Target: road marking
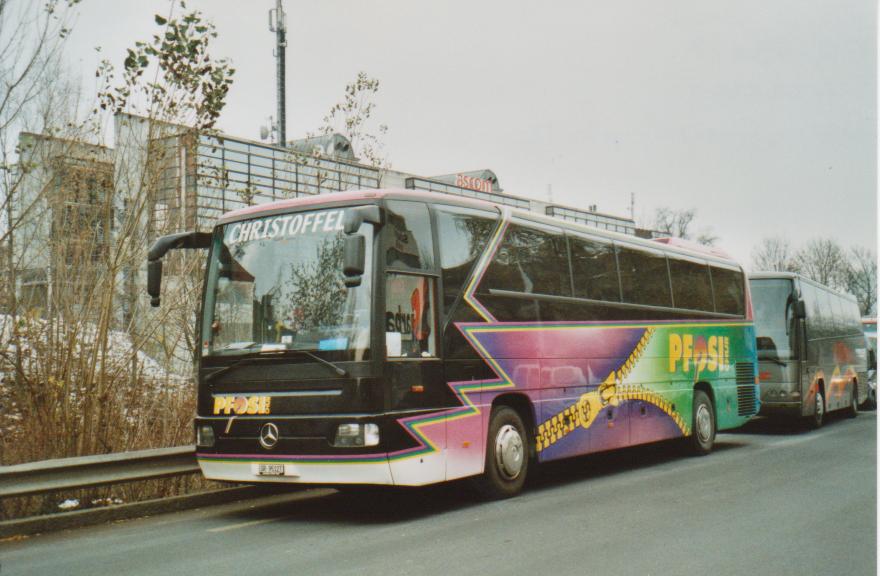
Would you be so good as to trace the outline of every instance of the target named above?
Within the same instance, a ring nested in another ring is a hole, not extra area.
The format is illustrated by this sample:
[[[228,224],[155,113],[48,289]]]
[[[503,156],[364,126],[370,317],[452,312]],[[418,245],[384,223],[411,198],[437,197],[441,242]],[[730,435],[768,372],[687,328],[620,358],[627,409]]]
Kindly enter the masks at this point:
[[[216,533],[259,525],[281,520],[287,516],[280,516],[278,517],[250,521],[231,525],[208,529],[207,532]]]
[[[269,523],[284,519],[291,515],[283,515],[281,516],[253,520],[240,523],[207,529],[206,531],[210,533],[217,533]],[[314,490],[306,490],[302,492],[294,494],[290,498],[286,498],[280,503],[284,504],[296,501],[308,500],[325,496],[337,492],[332,489],[316,489]]]

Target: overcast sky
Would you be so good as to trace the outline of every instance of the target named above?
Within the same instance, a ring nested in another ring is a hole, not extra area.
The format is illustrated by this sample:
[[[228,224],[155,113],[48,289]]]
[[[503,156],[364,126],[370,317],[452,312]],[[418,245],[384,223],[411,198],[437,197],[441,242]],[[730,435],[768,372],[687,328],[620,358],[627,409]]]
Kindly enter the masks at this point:
[[[631,193],[635,195],[637,220],[648,221],[655,207],[696,208],[700,227],[710,227],[720,237],[719,246],[747,263],[753,245],[766,235],[785,235],[796,245],[815,235],[833,237],[845,245],[876,246],[877,182],[877,6],[870,0],[740,0],[733,2],[698,0],[617,0],[530,2],[511,0],[284,0],[288,18],[288,139],[317,130],[330,106],[341,98],[344,86],[361,70],[382,81],[375,116],[388,126],[387,149],[393,168],[426,176],[482,168],[494,169],[507,193],[547,200],[549,186],[556,202],[581,207],[596,203],[601,211],[628,216]],[[231,58],[238,72],[218,128],[229,134],[258,140],[260,127],[275,110],[274,35],[267,30],[267,12],[275,1],[190,0],[187,5],[202,10],[219,28],[214,54]],[[125,48],[155,32],[153,13],[168,13],[165,0],[83,0],[68,56],[89,83],[98,59],[94,47],[121,63]]]

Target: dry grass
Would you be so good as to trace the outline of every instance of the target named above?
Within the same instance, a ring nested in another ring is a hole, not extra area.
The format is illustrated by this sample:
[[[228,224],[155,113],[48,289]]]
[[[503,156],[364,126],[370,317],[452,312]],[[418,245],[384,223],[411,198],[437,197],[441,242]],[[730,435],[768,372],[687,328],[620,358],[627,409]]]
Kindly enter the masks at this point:
[[[196,389],[192,381],[164,370],[148,357],[131,347],[119,333],[108,332],[105,338],[98,337],[88,323],[62,325],[39,318],[18,319],[14,339],[6,326],[0,358],[0,464],[7,465],[40,460],[192,444],[193,440],[192,421],[196,404]],[[78,499],[81,508],[120,501],[129,502],[168,496],[206,488],[206,482],[197,477],[182,477],[25,498],[9,499],[0,503],[0,517],[9,518],[62,511],[57,505],[67,499]]]

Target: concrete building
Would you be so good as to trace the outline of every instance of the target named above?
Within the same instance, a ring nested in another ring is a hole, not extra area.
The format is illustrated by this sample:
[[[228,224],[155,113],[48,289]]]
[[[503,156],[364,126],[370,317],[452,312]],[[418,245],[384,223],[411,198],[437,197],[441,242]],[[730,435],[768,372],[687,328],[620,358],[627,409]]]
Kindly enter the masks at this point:
[[[81,261],[99,262],[113,234],[113,208],[114,152],[109,148],[41,134],[21,133],[19,137],[20,160],[14,180],[19,183],[14,189],[10,205],[10,219],[17,224],[13,238],[12,255],[16,270],[17,298],[29,309],[46,310],[53,291],[76,289],[77,276],[68,273],[70,267]]]
[[[60,218],[75,218],[85,227],[92,227],[102,242],[111,242],[128,214],[136,213],[144,250],[157,236],[185,230],[209,230],[219,216],[230,210],[280,199],[366,188],[400,187],[476,198],[627,234],[651,237],[651,231],[639,230],[632,219],[580,208],[558,205],[504,192],[497,175],[488,169],[428,177],[361,164],[354,156],[350,142],[337,134],[292,141],[283,147],[226,135],[199,133],[184,126],[161,123],[121,113],[114,118],[114,149],[27,133],[20,135],[23,165],[28,167],[27,179],[18,198],[19,212],[29,206],[20,234],[30,240],[12,248],[20,265],[16,292],[37,307],[45,307],[52,285],[53,268],[70,261],[69,255],[75,245],[59,243],[52,224]],[[121,282],[130,286],[143,284],[143,271],[131,270]],[[123,317],[130,316],[123,305]]]

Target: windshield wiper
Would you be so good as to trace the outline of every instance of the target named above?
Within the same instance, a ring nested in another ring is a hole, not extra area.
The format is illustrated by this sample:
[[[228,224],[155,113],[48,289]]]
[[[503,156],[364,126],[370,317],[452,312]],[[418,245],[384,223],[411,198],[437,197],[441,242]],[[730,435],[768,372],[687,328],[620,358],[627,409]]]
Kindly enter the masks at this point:
[[[296,353],[305,355],[321,364],[325,365],[334,371],[337,375],[345,377],[349,375],[347,371],[339,367],[335,364],[320,357],[307,350],[287,349],[289,350],[278,350],[264,353],[260,356],[242,358],[207,375],[204,380],[206,384],[218,376],[231,370],[236,367],[253,363],[258,363],[263,361],[274,360],[292,353]]]
[[[338,376],[348,376],[348,372],[335,364],[316,355],[308,350],[294,349],[289,349],[287,350],[280,350],[274,353],[281,355],[286,355],[292,353],[297,353],[305,355],[314,360],[332,369]]]
[[[782,367],[786,367],[787,363],[781,360],[777,357],[763,357],[759,356],[758,359],[760,361],[769,361],[774,363]]]
[[[209,374],[205,378],[205,383],[207,384],[216,377],[233,369],[239,366],[258,362],[270,359],[265,357],[247,357],[240,359]]]

